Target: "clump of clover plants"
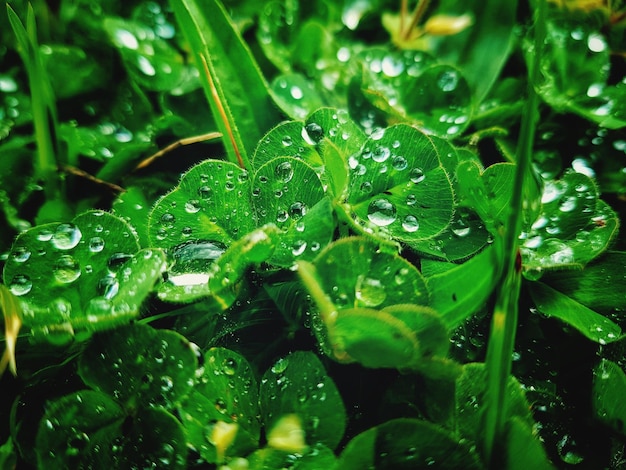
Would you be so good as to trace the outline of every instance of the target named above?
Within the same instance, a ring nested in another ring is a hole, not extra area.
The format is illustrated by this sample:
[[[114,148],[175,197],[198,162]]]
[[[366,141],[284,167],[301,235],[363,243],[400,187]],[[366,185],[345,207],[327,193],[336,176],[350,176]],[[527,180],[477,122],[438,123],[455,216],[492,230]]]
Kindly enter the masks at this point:
[[[624,311],[626,245],[618,230],[625,211],[624,13],[618,3],[537,0],[532,2],[386,1],[299,1],[139,0],[124,2],[61,1],[56,3],[12,1],[0,13],[0,193],[2,273],[0,303],[4,320],[0,417],[0,468],[79,468],[360,469],[467,468],[620,468],[626,446]]]

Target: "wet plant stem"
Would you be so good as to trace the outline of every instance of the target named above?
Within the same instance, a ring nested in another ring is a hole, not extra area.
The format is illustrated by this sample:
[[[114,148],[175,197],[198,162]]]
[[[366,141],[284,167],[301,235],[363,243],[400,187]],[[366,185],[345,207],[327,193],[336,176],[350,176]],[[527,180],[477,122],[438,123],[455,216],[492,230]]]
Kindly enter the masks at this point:
[[[415,9],[410,23],[406,30],[401,29],[403,35],[403,39],[408,40],[410,37],[412,32],[424,15],[429,4],[431,0],[419,0],[417,5]],[[403,9],[402,14],[406,11],[403,4]],[[404,26],[404,21],[401,25]]]
[[[512,366],[512,358],[518,319],[518,304],[521,282],[521,260],[518,245],[518,239],[522,224],[525,188],[532,176],[531,171],[532,152],[538,114],[539,99],[535,91],[535,86],[538,81],[542,47],[545,35],[545,0],[538,0],[535,15],[533,63],[529,69],[527,99],[523,113],[516,157],[517,164],[508,222],[501,232],[503,244],[503,265],[502,278],[496,297],[486,358],[487,386],[485,397],[486,408],[484,422],[485,430],[483,446],[484,457],[490,468],[498,468],[502,462],[501,450],[505,448],[506,426],[508,415],[507,388]]]

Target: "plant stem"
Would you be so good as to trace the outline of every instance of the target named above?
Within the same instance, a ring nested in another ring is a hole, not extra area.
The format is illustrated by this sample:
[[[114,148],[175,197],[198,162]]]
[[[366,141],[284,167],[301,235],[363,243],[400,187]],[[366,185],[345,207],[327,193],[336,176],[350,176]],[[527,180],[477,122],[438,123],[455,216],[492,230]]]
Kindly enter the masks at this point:
[[[413,14],[412,20],[408,28],[402,32],[403,36],[403,39],[408,40],[411,35],[411,31],[416,27],[420,20],[423,16],[431,0],[419,0]]]
[[[526,182],[530,179],[532,151],[538,113],[539,99],[534,88],[539,78],[541,52],[545,35],[545,0],[539,0],[535,16],[534,43],[534,55],[532,64],[529,64],[528,95],[523,114],[517,150],[517,165],[508,223],[501,233],[503,244],[503,277],[496,298],[486,359],[487,381],[485,400],[486,411],[485,418],[484,458],[491,468],[497,468],[499,461],[499,454],[497,447],[503,447],[506,423],[508,417],[507,400],[507,387],[512,365],[512,359],[518,316],[518,302],[521,283],[521,262],[518,246],[518,239],[522,224],[522,214]]]

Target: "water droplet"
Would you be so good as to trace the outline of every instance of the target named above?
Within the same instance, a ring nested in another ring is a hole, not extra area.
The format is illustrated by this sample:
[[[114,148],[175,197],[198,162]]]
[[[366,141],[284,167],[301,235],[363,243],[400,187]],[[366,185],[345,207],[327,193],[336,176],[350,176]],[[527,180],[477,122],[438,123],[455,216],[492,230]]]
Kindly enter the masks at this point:
[[[298,240],[293,243],[292,248],[292,252],[293,256],[298,256],[302,255],[305,251],[307,246],[307,242],[304,240]]]
[[[456,217],[451,224],[451,230],[454,235],[461,238],[465,237],[470,234],[471,230],[470,226],[467,223],[462,217]]]
[[[407,206],[413,206],[415,205],[417,201],[417,197],[413,194],[408,194],[406,198],[406,202]]]
[[[195,199],[191,199],[186,202],[184,208],[187,213],[192,214],[199,212],[201,209],[200,203],[199,201]]]
[[[21,296],[27,294],[31,291],[33,284],[29,277],[25,275],[19,274],[14,276],[10,284],[9,283],[9,288],[13,294],[17,296]]]
[[[37,240],[41,241],[46,242],[51,240],[53,236],[53,232],[47,229],[42,229],[37,235]]]
[[[160,222],[164,227],[169,228],[173,228],[175,224],[176,220],[175,216],[173,214],[169,213],[164,213],[160,218]]]
[[[370,221],[379,226],[387,226],[394,222],[397,217],[397,213],[395,205],[385,198],[380,198],[371,202],[368,207],[368,212],[367,216]]]
[[[281,358],[272,366],[271,371],[276,374],[282,374],[286,369],[290,361],[286,358]]]
[[[275,167],[275,175],[278,180],[283,183],[288,183],[293,178],[294,172],[291,162],[287,161],[283,161]]]
[[[440,74],[437,80],[437,84],[440,89],[445,92],[450,92],[455,90],[458,84],[459,80],[459,76],[457,72],[452,70],[447,70]]]
[[[199,195],[201,199],[206,200],[210,198],[212,194],[212,190],[209,186],[205,185],[202,185],[198,190],[198,195]]]
[[[381,65],[381,69],[384,74],[390,77],[396,77],[400,75],[404,70],[404,64],[401,58],[391,55],[386,55],[382,60]]]
[[[225,375],[227,375],[231,376],[235,375],[238,365],[235,359],[231,358],[228,358],[223,361],[222,368]]]
[[[30,257],[32,252],[25,247],[23,246],[16,246],[18,247],[14,247],[11,253],[11,256],[14,261],[18,263],[23,263],[27,261]]]
[[[312,145],[315,145],[321,141],[323,137],[324,133],[323,128],[318,124],[313,122],[306,125],[303,129],[302,136],[306,141]]]
[[[82,236],[82,234],[78,227],[69,223],[63,223],[57,227],[51,239],[53,245],[60,250],[68,250],[77,246]]]
[[[401,171],[407,168],[408,164],[407,159],[401,156],[395,156],[392,160],[392,165],[395,170],[400,171]]]
[[[413,168],[410,172],[410,180],[415,184],[422,183],[420,182],[424,181],[425,177],[424,171],[420,168],[415,167],[417,168]]]
[[[304,203],[300,202],[294,202],[289,208],[289,215],[292,219],[296,220],[302,218],[307,212],[307,207]]]
[[[367,181],[366,181],[362,183],[359,188],[362,193],[367,194],[371,193],[373,188],[371,182]]]
[[[93,253],[101,252],[104,249],[105,243],[104,239],[100,237],[96,236],[92,237],[89,241],[89,250]]]
[[[416,217],[412,215],[408,215],[403,219],[402,224],[402,228],[407,232],[412,233],[418,230],[419,228],[419,223]]]
[[[287,211],[280,209],[277,211],[277,215],[276,218],[277,222],[282,223],[286,221],[288,219],[289,215]]]
[[[294,100],[299,100],[303,98],[303,92],[301,88],[295,85],[290,88],[290,94]]]
[[[386,161],[389,157],[391,153],[390,149],[386,147],[381,146],[379,146],[374,149],[372,156],[373,160],[380,163]]]
[[[385,288],[380,280],[371,278],[362,275],[357,278],[355,289],[355,294],[358,301],[365,307],[374,307],[378,306],[384,302],[387,296]]]
[[[79,263],[70,255],[62,255],[57,261],[55,265],[54,271],[54,275],[57,281],[61,283],[66,284],[73,282],[81,275],[81,271]]]
[[[293,143],[293,141],[291,137],[289,136],[285,136],[282,140],[282,145],[286,147],[288,147],[292,145]]]
[[[119,283],[117,279],[113,276],[105,276],[99,280],[98,285],[98,289],[101,295],[107,300],[111,300],[119,291]]]

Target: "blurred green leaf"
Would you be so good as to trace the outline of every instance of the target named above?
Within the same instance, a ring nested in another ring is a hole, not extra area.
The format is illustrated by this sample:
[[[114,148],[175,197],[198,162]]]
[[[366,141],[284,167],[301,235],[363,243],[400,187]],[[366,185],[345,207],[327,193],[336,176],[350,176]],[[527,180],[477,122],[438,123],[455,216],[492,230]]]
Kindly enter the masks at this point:
[[[127,408],[134,408],[138,406],[164,406],[170,409],[180,402],[192,389],[195,370],[197,366],[196,356],[188,340],[176,332],[167,330],[157,330],[147,325],[134,323],[105,334],[95,335],[80,358],[78,371],[83,381],[94,389],[108,394],[114,397]]]
[[[622,398],[626,392],[626,375],[618,364],[603,358],[594,368],[593,372],[592,393],[592,405],[595,418],[623,436],[626,432],[625,424],[626,422],[626,407]]]
[[[271,434],[273,429],[286,417],[297,416],[293,420],[299,424],[299,429],[291,427],[279,430],[274,442],[270,439],[270,446],[287,450],[289,446],[298,444],[297,433],[303,433],[304,442],[309,446],[321,443],[333,449],[337,446],[343,436],[346,425],[346,411],[340,395],[333,381],[326,373],[324,367],[316,355],[310,352],[297,351],[277,361],[261,378],[260,398],[261,410],[267,433]]]
[[[613,342],[619,339],[622,332],[620,327],[609,319],[585,306],[547,285],[541,282],[534,282],[530,288],[530,293],[538,311],[547,316],[557,318],[573,327],[586,337],[601,344]]]
[[[475,453],[467,442],[460,442],[453,433],[429,422],[407,418],[392,420],[371,428],[354,437],[347,445],[340,456],[339,467],[348,470],[359,470],[367,468],[394,469],[403,469],[426,468],[430,466],[437,468],[455,468],[478,469],[484,468]]]

